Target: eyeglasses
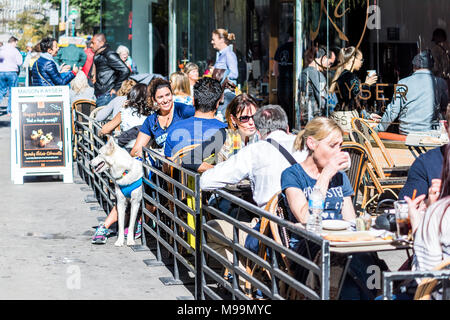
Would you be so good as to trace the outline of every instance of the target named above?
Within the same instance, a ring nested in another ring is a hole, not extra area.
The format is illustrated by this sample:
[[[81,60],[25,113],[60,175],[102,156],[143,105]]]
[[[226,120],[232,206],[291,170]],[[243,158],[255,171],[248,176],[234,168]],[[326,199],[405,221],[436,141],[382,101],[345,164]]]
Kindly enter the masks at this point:
[[[242,116],[238,118],[239,121],[243,123],[246,123],[250,121],[250,119],[253,119],[254,121],[254,115],[250,115],[252,116]]]

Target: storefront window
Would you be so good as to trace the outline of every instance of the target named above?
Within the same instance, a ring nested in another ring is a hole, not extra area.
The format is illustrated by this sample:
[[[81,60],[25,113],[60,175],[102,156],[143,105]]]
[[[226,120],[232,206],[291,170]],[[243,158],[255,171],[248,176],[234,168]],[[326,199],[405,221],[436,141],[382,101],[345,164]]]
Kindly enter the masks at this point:
[[[101,4],[102,8],[101,25],[102,23],[102,32],[105,33],[107,40],[112,50],[114,50],[120,45],[124,45],[131,50],[132,30],[132,0],[103,0]]]

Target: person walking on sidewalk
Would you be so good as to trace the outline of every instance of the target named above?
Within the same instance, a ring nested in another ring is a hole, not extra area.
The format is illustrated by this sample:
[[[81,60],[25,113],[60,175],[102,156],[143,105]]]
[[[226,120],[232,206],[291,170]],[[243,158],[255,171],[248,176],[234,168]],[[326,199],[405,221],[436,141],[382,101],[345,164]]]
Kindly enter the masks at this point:
[[[32,82],[34,86],[61,86],[68,85],[75,77],[78,71],[78,68],[75,64],[70,72],[71,66],[62,64],[64,65],[59,66],[54,59],[58,52],[59,48],[56,39],[48,37],[42,40],[40,44],[41,53],[39,59],[33,64],[32,73]]]
[[[109,48],[104,34],[100,33],[93,36],[91,46],[95,54],[94,59],[95,73],[94,84],[95,94],[97,97],[97,105],[102,106],[106,105],[116,96],[116,92],[120,89],[122,82],[130,76],[130,70],[124,62],[120,58],[118,54]]]
[[[23,62],[23,58],[19,51],[16,47],[17,45],[18,39],[12,36],[9,40],[7,44],[1,47],[0,54],[0,102],[8,92],[9,97],[8,102],[7,113],[10,114],[11,112],[11,87],[16,87],[18,83],[18,71]]]

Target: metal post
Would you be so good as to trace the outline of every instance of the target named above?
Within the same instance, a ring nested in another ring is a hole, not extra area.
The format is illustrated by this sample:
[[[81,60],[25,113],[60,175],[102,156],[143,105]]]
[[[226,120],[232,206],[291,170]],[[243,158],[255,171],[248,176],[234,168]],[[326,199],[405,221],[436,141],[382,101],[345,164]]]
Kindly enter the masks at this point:
[[[65,16],[66,26],[66,32],[65,34],[68,38],[69,34],[69,17],[68,19],[69,11],[69,1],[71,0],[66,0]]]
[[[302,26],[303,20],[302,13],[303,15],[302,4],[302,0],[295,0],[295,14],[294,18],[295,24],[295,69],[294,88],[295,114],[295,118],[294,125],[297,129],[301,130],[300,117],[300,109],[298,95],[298,87],[299,79],[302,71],[302,67],[303,45],[302,38],[303,30]]]
[[[176,27],[177,27],[176,20],[176,0],[169,0],[168,4],[169,26],[168,44],[169,50],[169,74],[176,72],[177,67],[176,66],[176,55],[177,51],[176,50],[177,46]]]

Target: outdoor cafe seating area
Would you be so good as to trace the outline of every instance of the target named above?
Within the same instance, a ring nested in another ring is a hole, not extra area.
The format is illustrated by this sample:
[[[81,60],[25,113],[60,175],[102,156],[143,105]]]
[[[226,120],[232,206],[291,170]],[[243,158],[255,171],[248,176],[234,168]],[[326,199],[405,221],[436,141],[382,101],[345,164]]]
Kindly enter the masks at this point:
[[[378,217],[394,209],[394,202],[406,181],[408,169],[418,154],[447,143],[438,130],[427,134],[412,134],[403,141],[382,140],[372,128],[370,123],[356,117],[352,121],[352,129],[345,137],[342,149],[350,154],[352,164],[347,173],[355,194],[353,201],[356,213],[361,219],[355,223],[324,223],[322,235],[313,234],[287,221],[285,204],[280,199],[280,194],[275,194],[264,210],[251,203],[251,190],[246,182],[213,192],[202,192],[199,187],[199,174],[182,168],[176,160],[170,161],[148,149],[144,148],[144,158],[157,159],[165,164],[164,170],[158,170],[144,162],[145,177],[152,173],[152,179],[143,178],[154,187],[145,189],[142,210],[145,234],[141,245],[155,253],[156,260],[147,261],[149,266],[173,265],[174,279],[164,279],[170,284],[195,283],[195,299],[338,299],[353,256],[360,252],[373,253],[402,250],[411,260],[413,252],[411,239],[377,227]],[[110,211],[114,203],[114,181],[109,175],[92,173],[88,164],[105,142],[105,138],[97,136],[102,124],[93,119],[96,110],[93,106],[89,108],[76,107],[73,127],[75,135],[74,157],[80,177],[94,189],[97,199],[106,212]],[[444,298],[448,298],[446,286],[450,275],[447,264],[436,270],[425,273],[391,270],[384,272],[382,285],[379,289],[380,296],[385,299],[391,299],[393,286],[400,280],[415,277],[433,278],[444,283]],[[259,231],[242,224],[236,217],[229,216],[213,203],[206,201],[213,194],[218,198],[226,198],[238,211],[249,212],[260,219],[261,227]],[[321,249],[315,255],[303,256],[289,249],[289,237],[295,233]],[[215,218],[225,220],[234,227],[234,237],[230,239],[219,233],[207,223]],[[239,242],[240,231],[250,234],[259,240],[259,249],[257,253],[251,251]],[[427,299],[438,283],[426,280],[418,287],[415,299]],[[215,237],[226,243],[232,257],[231,261],[218,253],[209,240]],[[292,267],[295,263],[310,270],[306,283],[297,279]],[[239,267],[241,260],[245,268]]]

